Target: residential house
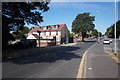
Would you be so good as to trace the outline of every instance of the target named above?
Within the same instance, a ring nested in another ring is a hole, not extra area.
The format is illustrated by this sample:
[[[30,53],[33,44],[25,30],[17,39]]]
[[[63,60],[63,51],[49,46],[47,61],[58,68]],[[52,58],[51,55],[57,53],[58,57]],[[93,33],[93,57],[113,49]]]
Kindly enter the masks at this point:
[[[27,39],[33,39],[37,41],[37,47],[39,44],[39,35],[38,31],[42,32],[40,34],[40,46],[49,46],[57,44],[55,45],[57,45],[65,43],[68,43],[69,41],[69,36],[70,34],[68,29],[66,25],[67,24],[58,24],[56,25],[50,25],[46,26],[32,27],[33,28],[29,31]]]
[[[73,38],[74,42],[82,41],[82,33],[81,32],[79,33],[75,33],[73,34]],[[94,38],[94,36],[90,33],[87,32],[86,34],[86,38],[84,38],[84,40],[88,40],[90,38]]]

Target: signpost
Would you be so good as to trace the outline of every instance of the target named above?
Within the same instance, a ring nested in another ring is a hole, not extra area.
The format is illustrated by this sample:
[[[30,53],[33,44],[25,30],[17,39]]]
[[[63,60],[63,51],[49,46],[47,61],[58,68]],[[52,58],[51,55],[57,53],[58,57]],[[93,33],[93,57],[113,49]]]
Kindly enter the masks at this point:
[[[39,48],[40,46],[40,35],[41,31],[37,31],[39,34]]]

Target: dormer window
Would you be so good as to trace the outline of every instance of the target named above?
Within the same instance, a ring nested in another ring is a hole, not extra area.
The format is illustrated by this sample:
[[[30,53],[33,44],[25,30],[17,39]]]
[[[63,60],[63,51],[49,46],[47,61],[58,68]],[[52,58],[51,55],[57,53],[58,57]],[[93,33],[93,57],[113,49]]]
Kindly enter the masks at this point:
[[[45,27],[48,29],[48,26]]]
[[[53,29],[55,29],[59,28],[59,25],[55,25],[54,24]]]
[[[59,27],[59,25],[55,25],[57,26],[58,29]]]
[[[44,26],[43,29],[46,30],[46,26]]]
[[[53,29],[56,29],[56,25],[55,26],[54,24]]]

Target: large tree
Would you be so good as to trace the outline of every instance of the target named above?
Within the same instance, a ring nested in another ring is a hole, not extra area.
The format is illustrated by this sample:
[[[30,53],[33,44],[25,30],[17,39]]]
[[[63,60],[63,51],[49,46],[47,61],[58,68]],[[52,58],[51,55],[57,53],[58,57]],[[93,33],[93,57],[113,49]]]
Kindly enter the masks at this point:
[[[41,14],[44,12],[48,11],[49,10],[48,3],[49,5],[49,1],[44,2],[46,1],[43,2],[2,2],[2,32],[3,30],[2,35],[2,41],[3,49],[5,49],[7,45],[9,40],[13,38],[11,34],[9,33],[12,31],[17,31],[19,28],[20,27],[24,26],[26,22],[28,24],[39,25],[37,24],[43,22],[43,18]]]
[[[90,13],[85,13],[81,14],[78,14],[75,19],[72,23],[72,31],[75,33],[80,33],[81,31],[82,35],[82,42],[86,36],[86,33],[92,31],[94,29],[95,25],[94,26],[93,22],[95,19],[95,17],[94,16],[90,16]]]

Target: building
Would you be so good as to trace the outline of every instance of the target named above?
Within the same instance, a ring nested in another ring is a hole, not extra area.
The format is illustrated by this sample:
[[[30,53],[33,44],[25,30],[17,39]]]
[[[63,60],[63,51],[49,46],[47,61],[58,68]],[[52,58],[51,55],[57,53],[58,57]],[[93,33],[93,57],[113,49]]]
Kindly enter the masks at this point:
[[[81,32],[79,33],[74,33],[73,36],[73,41],[76,42],[82,41],[82,33]],[[86,38],[83,39],[86,40],[87,40],[91,38],[91,39],[95,37],[90,33],[88,31],[86,34]]]
[[[41,32],[40,35],[40,46],[49,46],[57,44],[55,45],[57,45],[65,43],[68,43],[69,41],[69,37],[70,33],[66,25],[67,24],[59,24],[55,25],[50,25],[46,26],[32,27],[33,28],[29,31],[27,39],[33,39],[37,41],[37,47],[39,44],[39,33],[36,31],[40,31]]]

